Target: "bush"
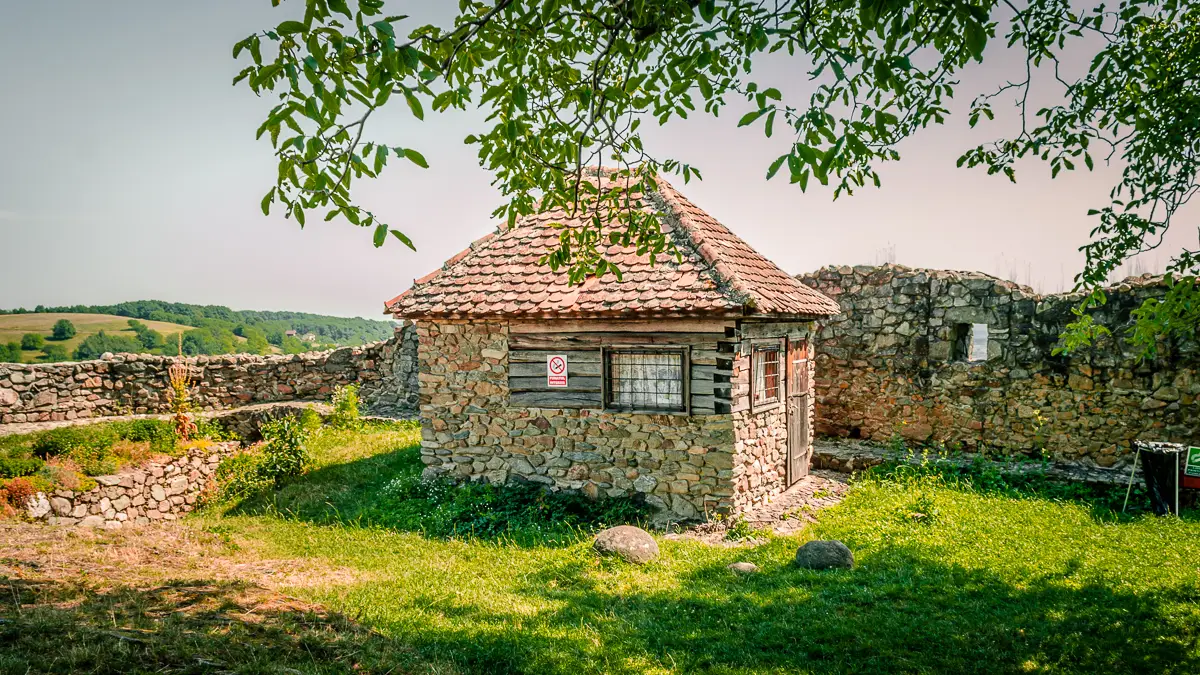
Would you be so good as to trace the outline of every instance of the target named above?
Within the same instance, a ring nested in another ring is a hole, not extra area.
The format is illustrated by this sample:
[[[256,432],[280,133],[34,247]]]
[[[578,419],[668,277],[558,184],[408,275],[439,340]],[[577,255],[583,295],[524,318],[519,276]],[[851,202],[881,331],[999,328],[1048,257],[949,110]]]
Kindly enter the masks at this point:
[[[11,342],[4,344],[0,344],[0,363],[19,363],[21,360],[21,353],[20,344],[16,342]]]
[[[230,501],[244,499],[268,490],[273,487],[274,481],[262,473],[262,452],[247,451],[233,455],[222,460],[215,473],[217,489],[216,497],[217,501]]]
[[[651,513],[648,505],[634,496],[592,500],[578,492],[548,490],[539,484],[527,482],[502,485],[480,482],[457,485],[446,479],[425,481],[416,476],[405,476],[394,480],[383,490],[384,500],[378,507],[387,521],[406,529],[416,529],[434,536],[476,536],[491,537],[519,532],[591,529],[642,521]]]
[[[26,509],[30,499],[34,497],[38,491],[33,481],[25,477],[20,478],[14,478],[4,483],[0,490],[0,501],[6,502],[13,507],[17,509]]]
[[[314,436],[319,433],[323,425],[323,421],[319,413],[311,408],[305,408],[301,413],[299,419],[301,426],[306,429],[310,436]]]
[[[76,336],[76,329],[72,322],[66,319],[59,319],[54,325],[52,329],[52,338],[56,340],[67,340]]]
[[[175,451],[177,437],[171,424],[164,421],[145,419],[147,420],[136,420],[128,424],[120,435],[122,439],[137,442],[149,442],[151,450],[166,454],[171,454]]]
[[[59,344],[51,343],[47,343],[43,348],[44,355],[43,360],[46,362],[60,362],[70,360],[70,356],[65,347]]]
[[[29,333],[22,336],[20,344],[22,350],[30,351],[42,349],[45,343],[44,337],[40,334],[34,333]]]
[[[277,487],[283,484],[289,478],[300,475],[305,472],[311,463],[311,459],[307,445],[311,435],[300,420],[289,417],[263,423],[262,432],[265,443],[262,449],[263,460],[261,469],[265,477],[272,479]]]
[[[32,444],[32,451],[35,456],[42,459],[57,456],[69,456],[74,450],[87,449],[105,454],[119,438],[111,425],[89,425],[64,427],[48,431],[36,437]]]
[[[78,346],[73,355],[76,360],[88,360],[100,358],[105,352],[120,353],[138,353],[143,351],[141,343],[137,339],[121,335],[110,335],[101,331],[84,339]]]
[[[0,478],[16,478],[35,474],[46,464],[43,460],[35,458],[14,458],[0,457]]]
[[[356,385],[337,386],[333,393],[332,400],[333,409],[330,418],[330,425],[337,429],[358,429],[360,424],[358,389]]]
[[[193,435],[194,438],[204,439],[217,442],[240,440],[237,434],[229,430],[218,421],[211,419],[200,417],[195,420],[196,429]]]

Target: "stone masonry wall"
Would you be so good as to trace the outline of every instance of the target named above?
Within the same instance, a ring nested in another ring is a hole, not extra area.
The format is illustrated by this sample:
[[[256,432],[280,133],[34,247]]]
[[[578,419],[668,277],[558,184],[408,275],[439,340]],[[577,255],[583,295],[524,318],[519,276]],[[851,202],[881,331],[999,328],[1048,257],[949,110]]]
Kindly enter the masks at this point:
[[[368,410],[384,412],[414,411],[416,407],[415,329],[409,323],[390,340],[359,347],[296,355],[230,355],[189,357],[187,361],[196,377],[193,399],[200,410],[217,410],[270,402],[326,398],[337,385],[359,383],[361,400]],[[105,359],[73,363],[37,364],[0,364],[0,424],[52,421],[129,414],[169,412],[167,370],[174,358],[122,353]]]
[[[438,321],[418,323],[421,400],[422,454],[426,476],[448,475],[456,478],[502,482],[518,478],[561,489],[577,489],[593,497],[643,494],[648,503],[686,518],[701,518],[708,514],[733,510],[733,422],[730,414],[700,416],[631,414],[569,409],[509,408],[508,403],[508,325],[501,322]]]
[[[200,495],[207,487],[220,461],[238,448],[238,443],[222,443],[189,450],[185,455],[163,464],[152,463],[140,468],[114,475],[94,477],[97,487],[81,492],[58,490],[49,495],[41,494],[30,502],[29,514],[52,524],[118,529],[128,524],[143,524],[158,520],[173,520],[195,508]]]
[[[1165,342],[1154,360],[1141,361],[1124,338],[1132,310],[1163,291],[1161,278],[1133,278],[1109,290],[1109,302],[1095,314],[1096,322],[1112,329],[1115,337],[1070,358],[1052,353],[1079,297],[1072,295],[1038,295],[1028,288],[979,273],[926,270],[887,264],[881,267],[827,267],[799,279],[840,302],[843,313],[824,322],[817,341],[817,433],[885,442],[895,434],[916,442],[943,442],[953,448],[1013,455],[1049,453],[1055,460],[1107,467],[1127,463],[1133,438],[1197,443],[1200,439],[1200,353],[1195,342]],[[953,357],[955,324],[988,324],[987,360],[971,362]]]

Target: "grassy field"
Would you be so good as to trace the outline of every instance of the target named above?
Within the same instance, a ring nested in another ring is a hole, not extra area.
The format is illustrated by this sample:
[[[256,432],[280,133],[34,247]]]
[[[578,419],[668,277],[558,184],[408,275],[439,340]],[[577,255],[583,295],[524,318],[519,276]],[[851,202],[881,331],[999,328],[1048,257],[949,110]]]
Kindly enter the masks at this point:
[[[0,343],[19,342],[25,333],[38,333],[47,339],[48,344],[62,344],[69,354],[88,336],[103,331],[112,334],[122,334],[132,338],[137,336],[128,326],[128,317],[100,314],[47,313],[0,315]],[[77,332],[75,337],[61,342],[49,340],[53,326],[57,321],[65,318],[75,325]],[[192,329],[192,327],[179,324],[154,321],[143,321],[146,325],[168,337],[173,337],[177,334]],[[44,353],[39,350],[22,351],[22,362],[36,362]]]
[[[0,596],[0,672],[96,672],[761,673],[1200,673],[1200,524],[1192,514],[1181,519],[1129,518],[1077,503],[982,494],[926,476],[859,481],[842,504],[822,513],[819,524],[794,537],[773,537],[758,546],[729,548],[661,539],[662,558],[642,568],[594,556],[588,535],[455,541],[388,526],[390,480],[419,471],[415,431],[381,431],[372,433],[327,432],[316,446],[318,468],[272,497],[209,511],[151,541],[133,533],[46,534],[48,528],[0,531],[16,548],[0,556],[0,591],[7,560],[11,600]],[[837,538],[850,545],[859,563],[853,571],[805,572],[789,565],[797,546],[812,538]],[[755,562],[760,574],[736,577],[724,567],[741,559]]]

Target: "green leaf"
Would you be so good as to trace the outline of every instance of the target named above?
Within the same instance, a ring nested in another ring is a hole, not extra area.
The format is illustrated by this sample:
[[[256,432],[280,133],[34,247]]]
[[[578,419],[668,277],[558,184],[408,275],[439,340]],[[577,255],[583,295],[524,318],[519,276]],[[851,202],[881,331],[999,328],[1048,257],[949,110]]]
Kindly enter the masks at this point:
[[[770,180],[778,171],[784,162],[788,159],[789,155],[782,155],[773,162],[770,166],[765,179]]]
[[[412,242],[408,237],[399,231],[393,229],[389,232],[399,240],[411,249],[411,250],[416,251],[415,245]]]
[[[423,121],[423,107],[419,100],[407,87],[404,91],[404,96],[408,105],[414,116]]]
[[[305,215],[303,209],[297,205],[294,209],[293,214],[297,221],[301,225],[302,229],[305,224]]]
[[[752,123],[768,111],[765,108],[747,113],[740,119],[737,126],[740,127],[748,125]]]
[[[290,20],[280,23],[275,30],[281,35],[301,33],[305,32],[308,29],[304,23],[299,21]]]
[[[381,223],[376,226],[373,237],[374,246],[377,248],[381,247],[385,241],[388,233],[388,229],[386,225]]]
[[[271,188],[261,201],[261,209],[264,215],[264,216],[269,215],[270,205],[273,202],[276,190],[275,188]]]
[[[421,153],[415,150],[406,148],[403,151],[405,158],[406,158],[419,166],[423,168],[430,168],[426,160]]]
[[[984,26],[980,23],[973,21],[969,21],[965,27],[965,44],[968,50],[976,61],[982,61],[983,51],[986,45],[987,35]]]
[[[526,89],[523,85],[519,84],[514,88],[512,97],[513,103],[517,108],[523,111],[526,110],[527,100],[527,93]]]
[[[712,22],[715,17],[715,0],[701,0],[699,10],[701,18],[706,22]]]
[[[372,24],[378,31],[388,37],[395,38],[395,34],[394,27],[388,21],[378,21]]]

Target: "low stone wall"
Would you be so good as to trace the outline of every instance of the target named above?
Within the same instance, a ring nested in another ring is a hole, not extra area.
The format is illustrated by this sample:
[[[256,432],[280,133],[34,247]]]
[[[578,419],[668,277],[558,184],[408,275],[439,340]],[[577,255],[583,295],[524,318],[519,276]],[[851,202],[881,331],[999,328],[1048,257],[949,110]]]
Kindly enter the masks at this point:
[[[219,443],[207,447],[190,449],[185,455],[163,464],[152,463],[140,468],[114,475],[94,477],[97,487],[81,492],[58,490],[49,495],[41,493],[30,503],[29,513],[32,517],[45,520],[51,524],[117,529],[132,524],[144,524],[160,520],[172,520],[194,509],[201,493],[207,488],[220,461],[239,448],[239,443]]]
[[[1126,341],[1132,310],[1165,290],[1161,278],[1133,278],[1109,290],[1109,302],[1095,313],[1096,322],[1111,329],[1114,337],[1069,358],[1053,352],[1079,298],[1075,295],[1038,295],[1028,288],[980,273],[916,269],[889,264],[881,267],[828,267],[798,279],[839,301],[844,312],[823,322],[816,342],[817,433],[885,442],[895,435],[916,443],[944,443],[951,449],[1007,455],[1026,454],[1103,467],[1128,463],[1134,438],[1195,443],[1200,440],[1200,351],[1194,341],[1164,341],[1155,359],[1142,361]],[[973,324],[986,324],[988,341],[984,360],[970,361],[963,354],[962,331]]]
[[[193,401],[200,410],[218,410],[263,403],[327,398],[337,385],[358,384],[363,405],[368,410],[386,413],[416,410],[416,337],[412,325],[406,325],[390,340],[365,346],[297,355],[232,355],[187,357],[195,379]],[[0,364],[0,425],[167,412],[170,404],[166,371],[174,361],[172,357],[120,354],[103,359],[76,363],[38,364]]]

